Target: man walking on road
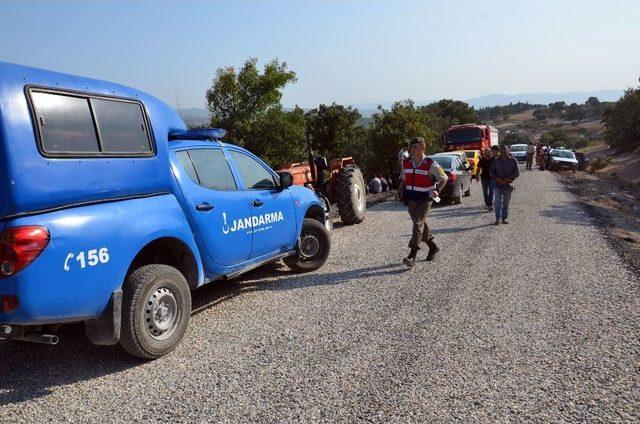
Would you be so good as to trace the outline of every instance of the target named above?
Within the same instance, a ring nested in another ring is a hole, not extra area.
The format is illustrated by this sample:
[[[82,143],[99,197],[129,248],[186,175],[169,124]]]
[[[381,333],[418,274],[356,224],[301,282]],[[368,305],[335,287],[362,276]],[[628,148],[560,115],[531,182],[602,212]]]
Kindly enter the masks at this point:
[[[480,171],[480,178],[483,194],[484,202],[487,209],[490,212],[493,208],[493,191],[494,183],[490,176],[490,169],[494,160],[498,155],[499,150],[498,146],[493,146],[491,150],[487,148],[483,149],[482,156],[478,164]]]
[[[423,137],[415,137],[411,142],[411,158],[403,161],[404,189],[404,195],[413,224],[412,237],[409,243],[410,253],[402,262],[409,267],[414,267],[415,259],[421,242],[425,242],[430,247],[426,260],[431,261],[440,249],[434,242],[426,221],[427,214],[434,199],[438,197],[438,192],[442,190],[448,179],[447,175],[437,162],[433,161],[424,155],[426,145]]]
[[[532,169],[533,157],[536,149],[535,148],[531,142],[529,142],[526,149],[526,167],[527,171]]]
[[[516,159],[510,155],[508,146],[504,145],[500,149],[500,156],[493,161],[490,170],[490,175],[495,183],[494,191],[495,225],[499,224],[501,219],[503,224],[508,224],[507,217],[508,219],[509,204],[512,192],[514,188],[511,184],[519,175],[518,163]]]

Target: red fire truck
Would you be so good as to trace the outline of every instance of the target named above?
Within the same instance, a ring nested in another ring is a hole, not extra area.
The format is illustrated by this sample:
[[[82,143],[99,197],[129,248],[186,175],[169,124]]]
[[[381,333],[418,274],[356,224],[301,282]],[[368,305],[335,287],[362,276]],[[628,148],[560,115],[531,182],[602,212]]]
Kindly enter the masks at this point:
[[[490,148],[495,145],[498,145],[498,131],[495,127],[487,125],[470,124],[454,125],[444,132],[443,138],[445,151],[470,150],[479,150],[483,148]]]

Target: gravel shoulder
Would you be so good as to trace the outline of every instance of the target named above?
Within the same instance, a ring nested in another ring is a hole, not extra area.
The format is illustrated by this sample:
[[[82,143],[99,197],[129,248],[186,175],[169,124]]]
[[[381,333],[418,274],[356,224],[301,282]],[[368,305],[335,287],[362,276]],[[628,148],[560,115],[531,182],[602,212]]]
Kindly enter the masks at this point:
[[[513,195],[510,225],[492,226],[493,215],[482,210],[478,183],[473,186],[474,194],[460,205],[433,208],[429,219],[442,251],[434,263],[422,262],[409,271],[401,263],[412,229],[404,205],[392,201],[373,206],[362,225],[335,228],[331,259],[319,272],[296,276],[279,264],[262,268],[236,281],[218,283],[195,291],[191,327],[177,352],[153,362],[132,360],[115,348],[96,348],[84,340],[80,326],[63,328],[61,344],[54,347],[14,343],[0,344],[0,422],[82,421],[297,422],[554,421],[640,421],[640,302],[638,277],[611,246],[587,209],[564,186],[558,174],[524,170]]]

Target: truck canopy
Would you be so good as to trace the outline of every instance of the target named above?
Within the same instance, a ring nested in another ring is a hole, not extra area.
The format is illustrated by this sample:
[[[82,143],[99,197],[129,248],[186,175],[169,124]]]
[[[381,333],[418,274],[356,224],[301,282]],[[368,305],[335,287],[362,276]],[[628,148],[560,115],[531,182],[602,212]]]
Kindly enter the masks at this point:
[[[168,159],[168,137],[169,133],[186,132],[186,126],[177,114],[163,102],[145,93],[117,84],[7,63],[0,61],[0,221],[27,214],[81,204],[169,192],[171,187]]]

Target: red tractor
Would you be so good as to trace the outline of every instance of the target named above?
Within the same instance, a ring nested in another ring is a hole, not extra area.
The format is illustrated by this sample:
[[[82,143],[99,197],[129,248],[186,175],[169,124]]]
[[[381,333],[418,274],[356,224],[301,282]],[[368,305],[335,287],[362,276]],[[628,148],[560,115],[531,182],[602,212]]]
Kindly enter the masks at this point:
[[[280,169],[281,172],[290,172],[293,176],[294,184],[307,187],[313,190],[322,198],[329,209],[331,204],[337,204],[342,222],[347,225],[357,224],[364,220],[366,205],[366,195],[364,178],[361,171],[357,166],[354,159],[350,157],[332,159],[329,163],[325,157],[314,155],[311,146],[310,134],[307,134],[307,146],[309,158],[307,162],[289,164]]]

